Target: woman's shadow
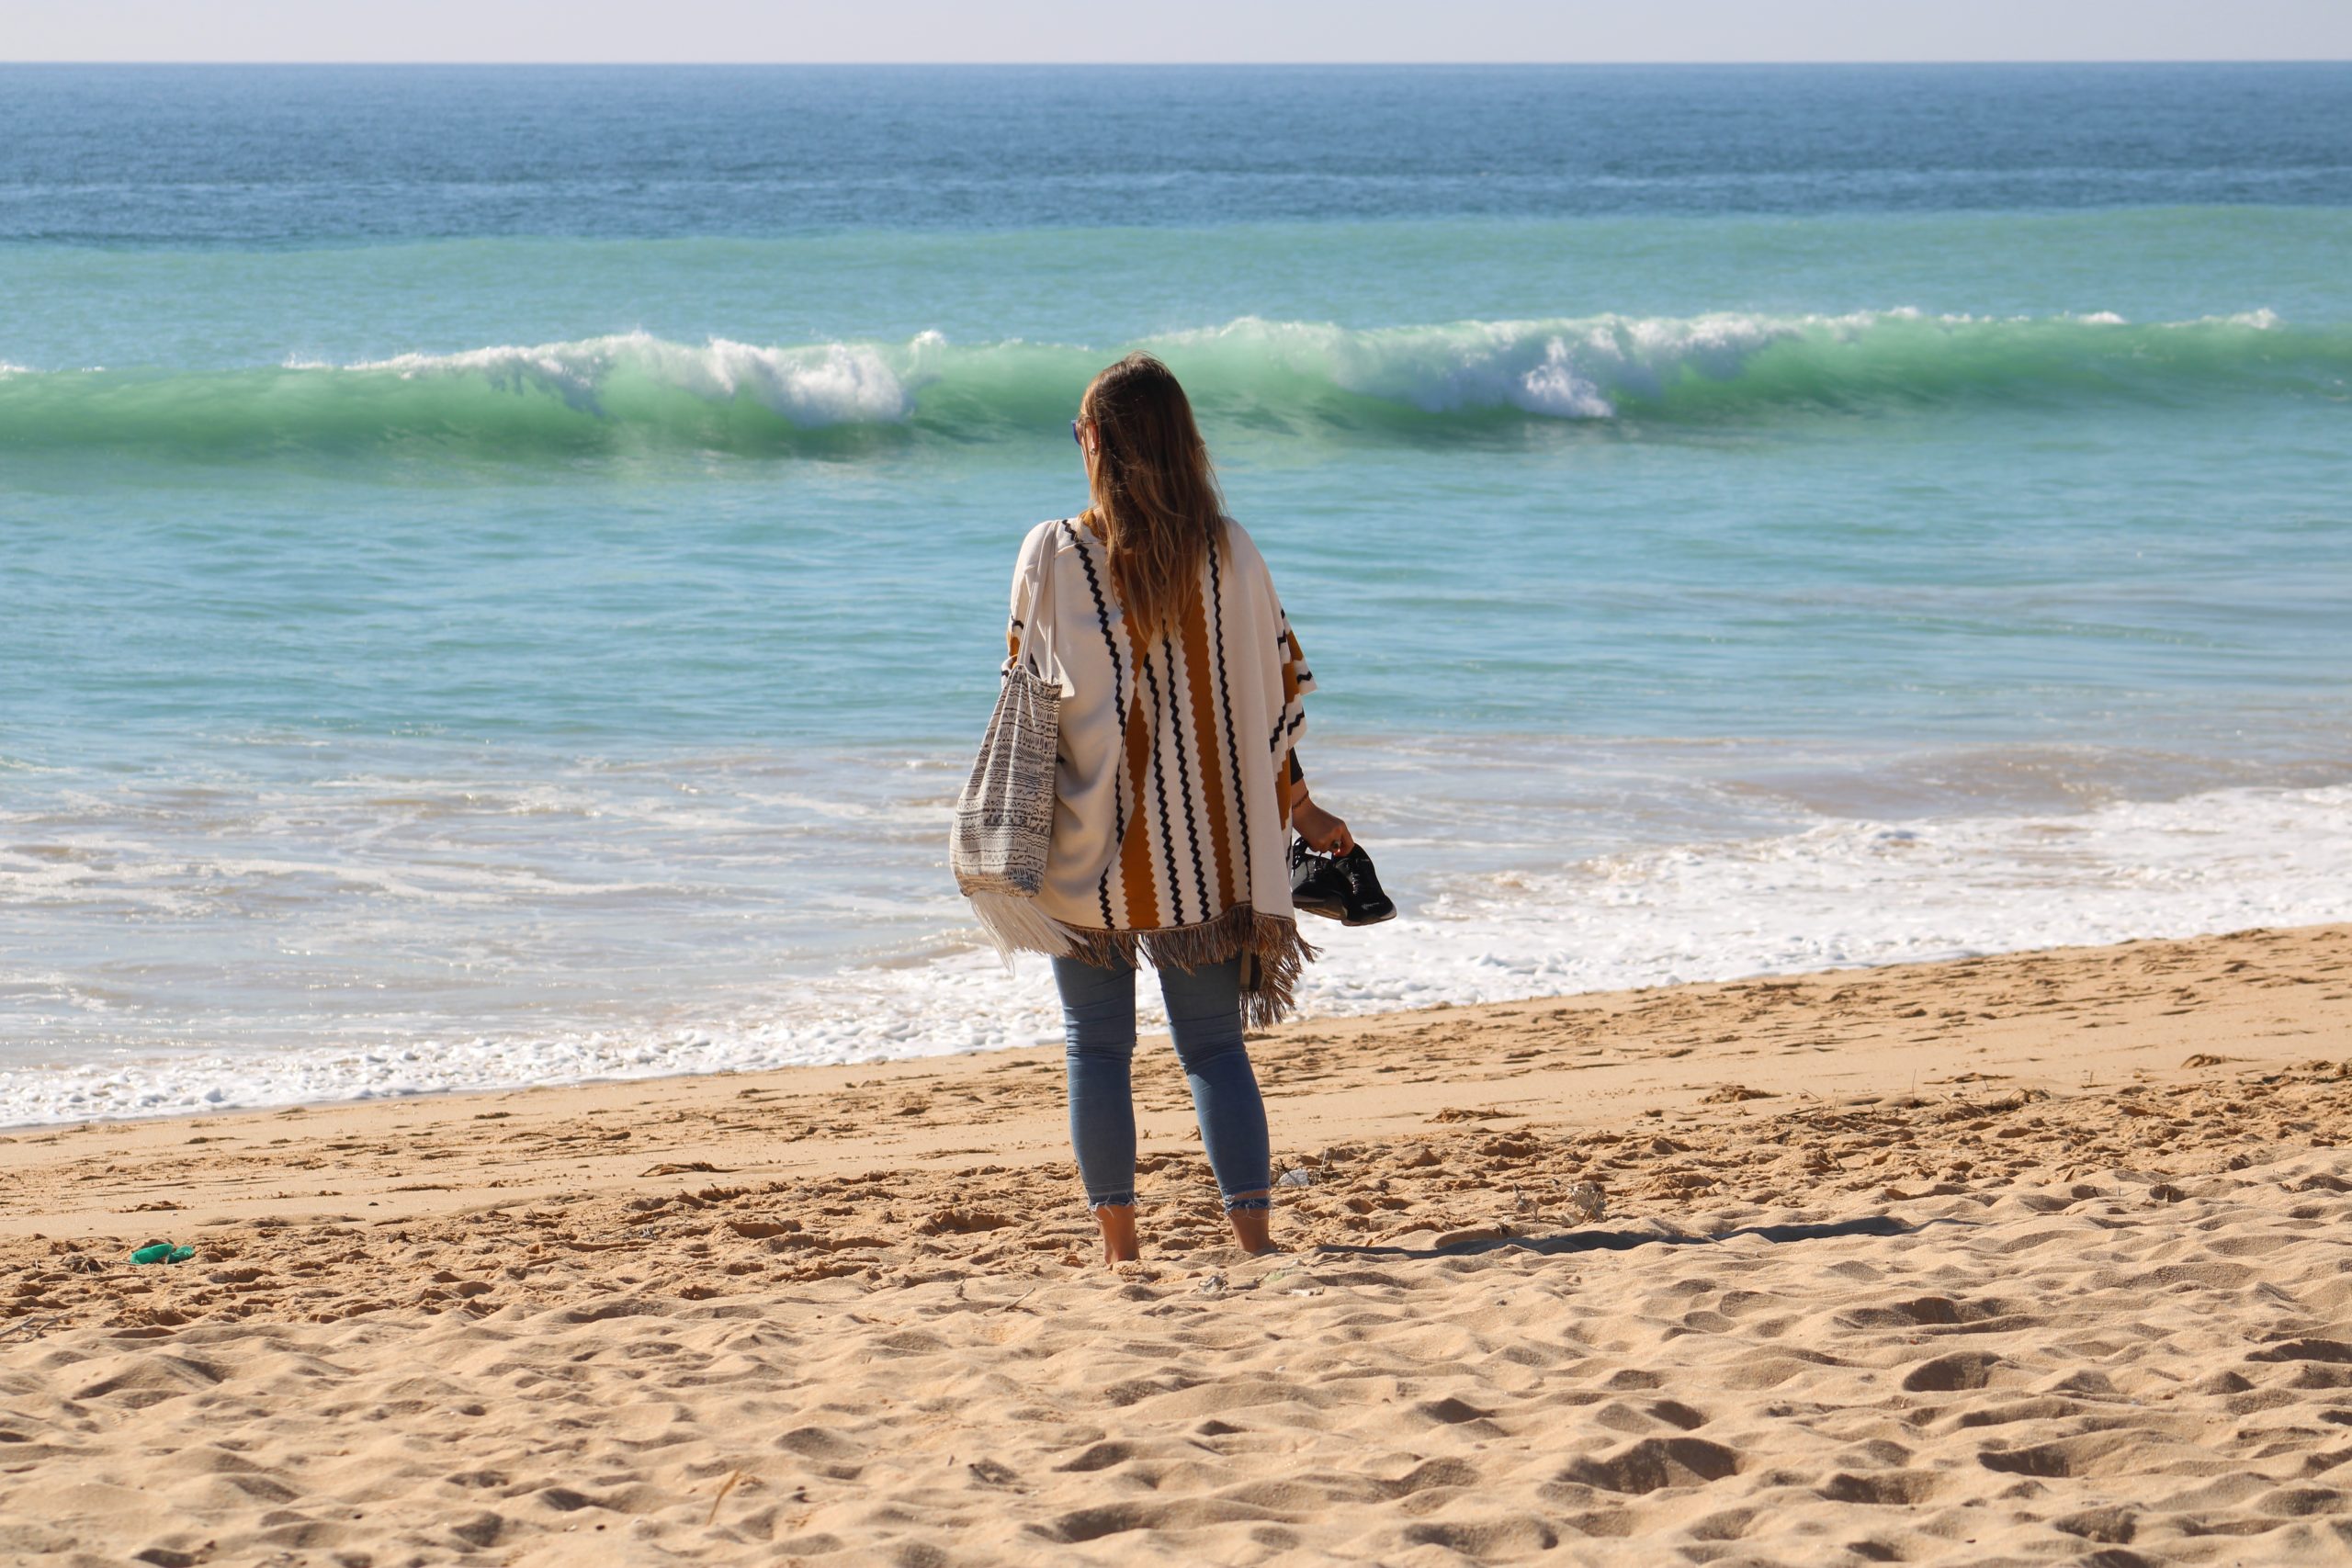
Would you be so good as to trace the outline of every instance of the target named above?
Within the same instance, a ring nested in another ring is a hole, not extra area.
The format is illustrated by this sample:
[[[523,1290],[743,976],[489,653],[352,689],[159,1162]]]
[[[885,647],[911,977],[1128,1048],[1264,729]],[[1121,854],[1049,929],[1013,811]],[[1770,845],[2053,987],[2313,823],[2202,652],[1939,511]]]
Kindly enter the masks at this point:
[[[1713,1234],[1585,1229],[1548,1235],[1505,1234],[1425,1247],[1321,1243],[1305,1250],[1310,1255],[1366,1258],[1423,1258],[1462,1257],[1515,1248],[1547,1256],[1606,1250],[1625,1251],[1649,1246],[1710,1246],[1749,1236],[1778,1244],[1864,1236],[1883,1237],[1914,1235],[1930,1226],[1966,1224],[1960,1220],[1939,1219],[1916,1224],[1884,1214],[1833,1223],[1748,1226]]]

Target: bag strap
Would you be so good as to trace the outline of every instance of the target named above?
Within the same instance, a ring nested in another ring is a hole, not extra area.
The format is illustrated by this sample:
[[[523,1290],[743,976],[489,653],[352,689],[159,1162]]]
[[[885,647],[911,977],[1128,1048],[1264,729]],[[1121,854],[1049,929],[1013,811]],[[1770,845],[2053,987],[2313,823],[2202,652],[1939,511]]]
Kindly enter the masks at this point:
[[[1069,525],[1066,521],[1057,522],[1038,561],[1036,583],[1031,604],[1031,615],[1021,644],[1020,659],[1039,679],[1053,681],[1058,686],[1064,683],[1053,652],[1056,637],[1053,586],[1055,563]]]

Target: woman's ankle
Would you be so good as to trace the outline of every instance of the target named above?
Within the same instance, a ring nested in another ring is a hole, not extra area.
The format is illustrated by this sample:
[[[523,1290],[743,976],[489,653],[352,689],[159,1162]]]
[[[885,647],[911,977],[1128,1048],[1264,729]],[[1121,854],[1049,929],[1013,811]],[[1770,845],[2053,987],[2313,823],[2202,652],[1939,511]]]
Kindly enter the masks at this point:
[[[1228,1201],[1227,1218],[1232,1226],[1237,1242],[1247,1253],[1261,1254],[1276,1250],[1270,1237],[1271,1208],[1264,1201],[1267,1194],[1243,1195]]]
[[[1136,1260],[1139,1257],[1135,1206],[1131,1204],[1102,1204],[1092,1210],[1102,1232],[1106,1263],[1118,1263]]]

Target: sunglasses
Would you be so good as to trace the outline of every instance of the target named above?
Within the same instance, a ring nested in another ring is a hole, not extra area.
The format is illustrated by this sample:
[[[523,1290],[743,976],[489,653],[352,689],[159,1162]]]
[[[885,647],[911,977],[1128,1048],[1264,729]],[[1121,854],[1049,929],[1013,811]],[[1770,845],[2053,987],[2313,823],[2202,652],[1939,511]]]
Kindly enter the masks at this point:
[[[1070,426],[1073,441],[1082,448],[1084,444],[1080,427],[1083,422],[1080,420],[1072,420]]]

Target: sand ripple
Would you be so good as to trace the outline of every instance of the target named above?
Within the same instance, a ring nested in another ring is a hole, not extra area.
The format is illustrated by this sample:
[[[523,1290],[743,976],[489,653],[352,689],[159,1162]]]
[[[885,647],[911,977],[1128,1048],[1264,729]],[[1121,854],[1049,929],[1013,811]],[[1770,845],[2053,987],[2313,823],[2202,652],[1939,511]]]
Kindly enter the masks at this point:
[[[2342,1158],[2323,1151],[2209,1178],[2167,1201],[2122,1171],[2088,1182],[1865,1205],[1524,1235],[1441,1248],[1385,1243],[1182,1271],[1150,1266],[1033,1282],[974,1270],[881,1287],[839,1280],[727,1303],[614,1292],[558,1306],[62,1333],[8,1352],[0,1384],[0,1548],[11,1560],[332,1562],[857,1560],[910,1562],[1510,1562],[1572,1546],[1572,1562],[2341,1562],[2352,1548],[2352,1211]]]
[[[1979,1067],[1927,1089],[1815,1096],[1754,1059],[1776,1019],[1813,1040],[1836,997],[1849,1036],[1924,993],[1958,1004],[2035,972],[2025,960],[1871,992],[1849,980],[1681,991],[1630,1005],[1602,1045],[1631,1054],[1718,1032],[1670,1100],[1572,1121],[1453,1082],[1330,1122],[1342,1138],[1285,1152],[1287,1257],[1250,1260],[1221,1243],[1199,1158],[1174,1142],[1148,1157],[1149,1255],[1116,1272],[1093,1266],[1052,1158],[971,1164],[972,1151],[784,1173],[728,1170],[723,1142],[630,1152],[627,1175],[502,1196],[509,1137],[564,1151],[663,1126],[664,1109],[599,1119],[560,1095],[530,1118],[449,1100],[402,1141],[272,1116],[215,1121],[201,1137],[253,1146],[212,1167],[223,1184],[409,1150],[399,1213],[290,1217],[228,1205],[217,1190],[115,1207],[200,1239],[199,1258],[171,1269],[124,1265],[130,1232],[15,1236],[0,1257],[0,1561],[69,1564],[779,1562],[1715,1563],[2293,1563],[2352,1555],[2352,1077],[2342,1062],[2201,1060],[2074,1089]],[[1480,1043],[1498,1079],[1593,1043],[1589,1008],[1407,1021],[1268,1045],[1270,1064],[1333,1055],[1329,1093]],[[953,1129],[975,1083],[1010,1129],[1056,1099],[1035,1063],[991,1062],[905,1092]],[[2342,933],[2306,942],[2300,1011],[2252,981],[2282,1032],[2342,1040]],[[762,1133],[763,1089],[718,1080],[675,1091],[741,1122],[743,1145],[816,1119],[786,1096]],[[125,1163],[99,1134],[61,1134],[32,1183],[52,1196]],[[2114,960],[2038,973],[2075,1002]]]

